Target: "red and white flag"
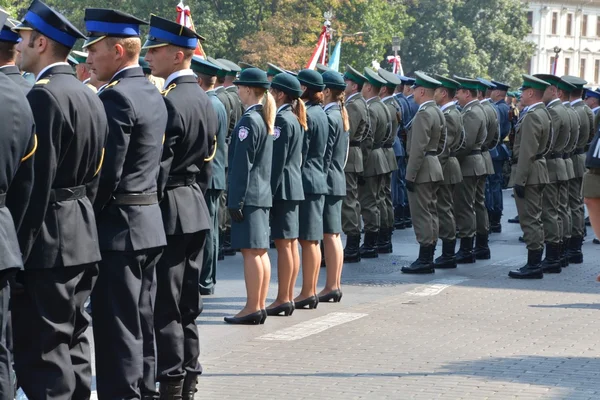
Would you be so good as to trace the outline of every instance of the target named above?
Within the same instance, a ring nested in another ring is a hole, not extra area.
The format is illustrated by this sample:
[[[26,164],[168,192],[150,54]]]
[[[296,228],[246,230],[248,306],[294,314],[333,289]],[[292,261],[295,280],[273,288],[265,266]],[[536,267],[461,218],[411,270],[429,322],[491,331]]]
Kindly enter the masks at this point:
[[[328,42],[331,37],[331,25],[330,21],[326,21],[324,25],[314,52],[307,65],[305,69],[315,69],[317,63],[325,64],[326,66],[326,61],[328,53]]]
[[[194,31],[195,33],[195,30],[189,6],[184,6],[183,2],[180,2],[177,6],[177,17],[176,22]],[[194,53],[206,60],[206,56],[199,40],[197,47]]]

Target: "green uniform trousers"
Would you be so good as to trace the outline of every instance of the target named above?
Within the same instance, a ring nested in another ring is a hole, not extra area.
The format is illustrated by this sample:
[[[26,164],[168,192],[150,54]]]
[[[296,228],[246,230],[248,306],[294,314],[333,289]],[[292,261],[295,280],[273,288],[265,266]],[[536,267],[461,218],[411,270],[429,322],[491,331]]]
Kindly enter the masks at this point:
[[[439,222],[439,237],[445,240],[455,240],[456,236],[456,226],[453,203],[454,204],[453,198],[454,184],[439,184],[437,188],[437,211]]]
[[[544,230],[542,220],[543,194],[544,185],[525,185],[525,198],[520,198],[515,194],[515,199],[520,223],[523,233],[523,238],[526,244],[528,250],[539,250],[544,248]]]
[[[435,244],[438,239],[439,225],[437,209],[437,187],[440,183],[430,182],[425,183],[414,183],[414,191],[408,191],[408,197],[411,213],[413,225],[417,241],[420,245],[425,246]]]
[[[394,213],[391,195],[391,181],[392,173],[390,172],[382,175],[382,184],[379,190],[379,201],[380,223],[380,227],[384,229],[391,229],[394,225]]]
[[[463,181],[457,184],[454,189],[454,204],[455,220],[458,232],[457,233],[458,239],[474,237],[476,230],[475,199],[477,185],[480,177],[474,176],[468,176],[463,178]]]
[[[557,181],[558,186],[559,198],[558,205],[559,219],[561,222],[559,227],[561,230],[561,238],[570,238],[571,236],[572,225],[570,205],[569,204],[569,181]]]
[[[231,229],[231,221],[227,206],[227,190],[223,190],[221,194],[219,199],[218,212],[219,230],[221,233],[227,230]]]
[[[572,225],[571,235],[576,236],[583,237],[585,232],[585,216],[582,189],[582,182],[583,178],[574,178],[569,181],[569,203],[571,211]]]
[[[474,206],[476,215],[476,233],[480,235],[488,235],[489,231],[489,220],[487,208],[485,204],[485,189],[486,185],[487,175],[483,175],[478,177],[476,190],[475,197],[475,202]]]
[[[360,227],[361,207],[358,198],[358,173],[352,172],[345,172],[346,184],[346,195],[343,200],[342,207],[342,230],[347,235],[353,235],[357,236],[360,235]]]
[[[543,206],[542,211],[542,219],[544,230],[545,241],[549,243],[559,243],[562,239],[562,220],[559,213],[559,203],[560,199],[559,194],[559,182],[556,182],[545,185],[543,192],[543,198],[542,202]]]
[[[379,190],[383,182],[383,175],[378,175],[364,178],[365,183],[359,186],[359,200],[361,208],[361,212],[365,227],[365,232],[378,232],[380,228],[379,197]]]
[[[222,191],[209,189],[205,193],[205,199],[211,221],[211,229],[206,232],[206,239],[204,249],[202,267],[200,273],[200,280],[199,284],[202,289],[213,289],[216,283],[216,274],[219,246],[219,208]]]

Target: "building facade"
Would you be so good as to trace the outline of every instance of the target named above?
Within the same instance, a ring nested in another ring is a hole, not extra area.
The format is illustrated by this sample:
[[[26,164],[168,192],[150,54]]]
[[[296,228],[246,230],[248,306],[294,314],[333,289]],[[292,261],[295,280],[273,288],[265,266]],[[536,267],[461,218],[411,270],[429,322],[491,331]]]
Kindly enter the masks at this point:
[[[588,81],[590,86],[600,86],[600,0],[574,1],[565,0],[561,1],[534,1],[528,2],[528,12],[527,17],[531,27],[531,32],[527,39],[535,44],[536,50],[526,69],[531,73],[555,73],[560,76],[565,75],[573,75],[578,76]]]

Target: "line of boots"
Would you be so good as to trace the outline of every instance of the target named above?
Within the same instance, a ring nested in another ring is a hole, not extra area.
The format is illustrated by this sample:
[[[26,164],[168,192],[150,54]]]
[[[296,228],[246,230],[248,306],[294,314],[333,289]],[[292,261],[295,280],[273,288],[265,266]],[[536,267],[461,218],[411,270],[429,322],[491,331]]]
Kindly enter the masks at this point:
[[[159,400],[194,400],[194,396],[197,391],[197,374],[186,374],[186,376],[183,380],[173,381],[166,381],[160,382],[159,389]]]
[[[542,262],[542,257],[544,249],[532,250],[528,250],[528,260],[526,265],[518,269],[509,272],[510,277],[518,279],[542,279],[544,273],[560,273],[562,269],[570,264],[579,264],[583,262],[583,256],[581,249],[583,237],[572,237],[570,238],[564,238],[562,242],[554,243],[546,243],[546,257]]]
[[[392,240],[393,228],[382,228],[377,232],[365,232],[364,237],[363,246],[360,245],[361,237],[360,235],[348,235],[345,248],[344,249],[344,263],[355,263],[360,262],[362,258],[377,258],[379,254],[389,254],[393,252]]]
[[[406,207],[400,206],[396,206],[394,209],[394,222],[395,228],[400,230],[408,228],[412,228],[412,221],[409,207],[407,205]]]
[[[477,236],[461,238],[459,251],[455,255],[457,265],[458,264],[469,264],[474,263],[478,260],[487,260],[491,258],[491,252],[489,246],[489,235],[485,234],[477,234]]]

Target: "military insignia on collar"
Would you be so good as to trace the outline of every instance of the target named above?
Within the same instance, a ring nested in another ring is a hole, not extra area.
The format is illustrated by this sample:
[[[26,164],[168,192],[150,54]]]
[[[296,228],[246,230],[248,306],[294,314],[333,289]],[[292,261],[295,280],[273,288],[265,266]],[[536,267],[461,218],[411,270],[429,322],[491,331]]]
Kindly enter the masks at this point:
[[[243,126],[241,126],[238,130],[238,136],[240,140],[240,141],[244,141],[248,136],[249,134],[249,130],[247,127]]]
[[[281,128],[275,125],[273,135],[275,140],[279,138],[281,134]]]

